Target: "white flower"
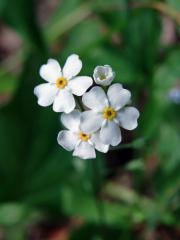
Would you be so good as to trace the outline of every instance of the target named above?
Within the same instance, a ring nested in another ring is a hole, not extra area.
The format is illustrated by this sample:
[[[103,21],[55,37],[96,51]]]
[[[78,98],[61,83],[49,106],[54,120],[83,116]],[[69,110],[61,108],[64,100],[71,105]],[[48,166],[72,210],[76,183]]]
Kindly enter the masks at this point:
[[[137,120],[139,116],[139,113],[137,109],[133,107],[125,107],[125,105],[129,103],[131,96],[130,92],[122,87],[122,85],[117,83],[110,86],[107,92],[107,96],[102,88],[97,86],[92,88],[90,91],[84,94],[82,100],[85,106],[91,109],[82,113],[81,126],[82,131],[88,134],[90,132],[96,131],[100,129],[100,140],[105,144],[109,144],[113,146],[118,145],[121,141],[121,135],[120,126],[128,130],[134,130],[137,126]]]
[[[81,127],[81,121],[80,123],[81,115],[82,113],[78,110],[74,110],[69,114],[65,114],[65,113],[61,115],[61,120],[63,124],[68,130],[63,130],[59,132],[57,139],[58,143],[64,148],[69,151],[73,151],[73,156],[75,156],[79,157],[83,159],[91,159],[96,157],[95,149],[99,150],[98,151],[106,153],[108,151],[109,147],[108,145],[105,145],[100,141],[98,133],[92,133],[86,134],[82,132]]]
[[[86,91],[93,83],[92,78],[87,76],[81,76],[75,77],[80,71],[82,67],[82,63],[77,54],[73,54],[68,57],[64,66],[62,70],[59,64],[56,60],[52,59],[48,60],[47,64],[41,66],[40,71],[40,75],[43,79],[47,81],[48,83],[41,84],[35,87],[34,92],[38,99],[38,104],[45,107],[53,104],[53,110],[56,112],[63,112],[68,113],[72,111],[75,107],[75,100],[73,94],[77,96],[82,96]]]
[[[115,76],[115,74],[112,70],[112,69],[109,65],[105,65],[103,66],[98,66],[94,69],[94,73],[93,76],[96,83],[96,84],[106,86],[110,85],[113,80]]]

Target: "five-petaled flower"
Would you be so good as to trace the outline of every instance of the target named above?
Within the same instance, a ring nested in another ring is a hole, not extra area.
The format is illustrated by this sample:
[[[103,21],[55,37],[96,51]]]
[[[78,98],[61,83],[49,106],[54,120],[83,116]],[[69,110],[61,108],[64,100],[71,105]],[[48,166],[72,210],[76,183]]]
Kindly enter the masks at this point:
[[[81,117],[82,113],[78,110],[75,110],[68,114],[63,113],[61,116],[61,120],[63,124],[68,130],[63,130],[59,132],[57,139],[59,144],[64,148],[69,151],[73,151],[73,156],[75,156],[79,157],[83,159],[91,159],[96,157],[95,149],[96,149],[101,152],[105,153],[109,150],[109,145],[105,145],[100,141],[98,132],[91,132],[87,134],[82,131],[81,126]]]
[[[86,91],[93,83],[92,78],[87,76],[80,76],[76,77],[79,73],[82,67],[82,63],[78,55],[73,54],[68,57],[64,66],[62,70],[59,64],[56,60],[52,59],[48,60],[47,64],[41,66],[40,71],[40,75],[43,79],[47,81],[48,83],[41,84],[35,87],[34,92],[38,99],[38,104],[45,107],[53,104],[53,110],[56,112],[61,112],[70,113],[75,107],[75,100],[73,94],[77,96],[82,96]]]
[[[112,69],[109,65],[105,65],[103,66],[97,66],[94,70],[93,77],[96,83],[96,84],[106,86],[110,85],[113,80],[115,76],[115,74]]]
[[[59,132],[57,140],[62,147],[69,151],[73,151],[73,155],[85,159],[96,158],[96,150],[105,153],[109,150],[109,145],[116,146],[121,142],[121,132],[120,127],[131,131],[137,127],[137,121],[139,117],[139,112],[135,107],[125,106],[130,103],[131,93],[127,90],[123,88],[121,84],[114,84],[109,87],[106,94],[102,87],[98,86],[93,87],[89,92],[86,92],[93,83],[92,78],[87,76],[77,76],[82,68],[82,63],[78,55],[72,54],[67,59],[62,70],[57,60],[49,59],[47,63],[41,66],[40,71],[40,76],[48,82],[34,87],[34,93],[38,99],[38,104],[45,107],[53,104],[53,110],[56,112],[64,112],[61,116],[61,121],[67,129]],[[110,85],[116,75],[108,64],[103,66],[97,66],[94,70],[93,77],[96,84],[104,86]],[[83,113],[76,109],[75,110],[76,103],[75,99],[78,101],[77,106],[82,110],[84,106],[87,108]],[[82,96],[82,105],[76,97],[72,96]]]
[[[133,107],[126,107],[124,106],[130,102],[131,95],[130,92],[122,87],[122,85],[117,83],[110,86],[108,90],[106,95],[103,89],[97,86],[92,88],[91,90],[83,95],[82,101],[86,107],[88,107],[90,110],[83,112],[82,115],[81,127],[82,131],[86,133],[92,132],[100,130],[99,135],[100,140],[105,144],[114,146],[118,145],[121,141],[121,135],[120,126],[128,130],[134,130],[137,126],[137,120],[139,116],[139,113],[137,109]]]

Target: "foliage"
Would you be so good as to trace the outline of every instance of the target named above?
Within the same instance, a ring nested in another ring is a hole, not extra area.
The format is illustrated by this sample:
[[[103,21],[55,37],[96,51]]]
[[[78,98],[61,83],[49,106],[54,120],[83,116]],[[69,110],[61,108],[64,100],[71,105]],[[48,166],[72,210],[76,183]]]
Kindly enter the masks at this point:
[[[46,215],[55,217],[76,217],[82,219],[84,223],[82,227],[72,233],[71,239],[141,239],[142,235],[136,232],[137,226],[142,226],[142,234],[146,234],[161,225],[170,227],[174,232],[178,225],[180,180],[179,176],[180,156],[179,146],[180,138],[180,114],[179,105],[172,102],[169,97],[169,91],[175,87],[179,87],[180,70],[179,66],[180,52],[178,26],[174,17],[179,8],[179,0],[173,0],[161,1],[166,7],[171,9],[168,21],[173,21],[174,27],[178,36],[176,40],[163,45],[162,38],[164,11],[151,5],[160,3],[156,1],[130,1],[90,1],[74,0],[60,1],[53,14],[44,26],[39,25],[36,16],[37,5],[35,1],[16,0],[12,3],[2,0],[0,4],[0,12],[3,23],[17,33],[23,42],[23,46],[12,56],[7,65],[0,63],[0,96],[9,95],[9,101],[0,104],[0,223],[7,231],[8,239],[23,239],[29,222],[37,221]],[[94,162],[72,158],[71,153],[67,152],[58,146],[56,140],[57,134],[61,127],[56,114],[50,109],[40,108],[36,103],[36,99],[33,93],[33,89],[41,80],[38,73],[40,65],[47,61],[47,57],[54,57],[63,63],[67,56],[74,52],[79,54],[84,64],[82,74],[91,75],[96,65],[110,64],[116,73],[116,80],[132,91],[133,102],[140,109],[141,115],[139,125],[134,135],[124,136],[124,141],[118,150],[114,150],[108,155],[99,154]],[[130,186],[116,179],[122,177],[123,171],[129,178]],[[16,67],[18,62],[23,64],[20,71],[10,71]],[[116,165],[114,170],[113,161]]]

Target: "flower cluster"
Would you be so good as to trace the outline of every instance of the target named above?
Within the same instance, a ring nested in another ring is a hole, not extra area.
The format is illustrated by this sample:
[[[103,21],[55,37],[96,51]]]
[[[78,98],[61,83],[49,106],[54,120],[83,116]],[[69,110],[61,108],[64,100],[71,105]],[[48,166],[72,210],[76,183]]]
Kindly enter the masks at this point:
[[[65,149],[69,151],[73,151],[73,155],[85,159],[91,159],[96,157],[96,153],[95,150],[105,153],[109,150],[110,146],[117,146],[122,140],[120,127],[131,131],[137,127],[137,120],[139,116],[139,112],[135,107],[127,106],[130,102],[131,98],[131,93],[127,90],[119,83],[111,84],[115,76],[115,74],[109,65],[101,66],[97,66],[94,70],[93,76],[96,86],[94,86],[88,91],[87,91],[93,84],[93,79],[88,76],[77,76],[82,68],[82,63],[78,55],[72,54],[67,59],[63,68],[61,68],[58,62],[52,58],[48,60],[47,64],[41,66],[40,71],[40,76],[48,83],[41,84],[35,87],[34,92],[38,99],[38,104],[44,107],[52,105],[55,112],[62,112],[61,119],[60,117],[62,123],[67,130],[60,131],[57,138],[58,143]],[[81,101],[76,102],[81,95],[82,97]],[[107,85],[112,85],[107,88]],[[103,85],[101,87],[97,85]]]

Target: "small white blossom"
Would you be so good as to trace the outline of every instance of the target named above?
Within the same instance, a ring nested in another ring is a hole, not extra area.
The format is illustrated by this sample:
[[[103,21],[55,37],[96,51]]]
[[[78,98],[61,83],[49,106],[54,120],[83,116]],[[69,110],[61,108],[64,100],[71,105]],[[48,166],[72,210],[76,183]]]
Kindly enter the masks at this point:
[[[110,85],[113,80],[115,76],[115,74],[112,70],[112,69],[109,65],[105,65],[103,66],[97,66],[94,70],[94,72],[93,77],[96,83],[96,84],[106,86]]]
[[[57,61],[53,59],[49,59],[47,63],[41,66],[40,71],[40,75],[44,80],[48,82],[48,83],[41,84],[35,87],[34,92],[38,99],[38,104],[45,107],[53,104],[53,110],[56,112],[63,112],[68,113],[72,111],[75,107],[75,100],[73,94],[77,96],[82,96],[86,91],[93,83],[92,78],[87,76],[81,76],[75,77],[80,71],[82,67],[82,63],[78,55],[72,53],[67,59],[63,69],[62,69]]]
[[[76,156],[83,159],[91,159],[96,157],[95,149],[99,150],[98,151],[106,153],[108,151],[109,147],[109,146],[104,144],[100,141],[98,132],[94,133],[90,133],[86,134],[82,132],[81,127],[81,114],[82,114],[79,110],[75,110],[68,114],[63,113],[61,116],[61,120],[63,124],[68,130],[63,130],[59,132],[57,139],[58,143],[64,148],[69,151],[73,151],[73,156]]]
[[[125,105],[129,103],[131,96],[130,92],[122,87],[122,85],[117,83],[110,86],[108,90],[106,95],[103,89],[97,86],[92,88],[89,92],[85,93],[82,100],[85,106],[91,109],[82,113],[81,128],[83,132],[87,133],[95,131],[100,130],[100,139],[104,144],[108,144],[114,146],[118,145],[121,141],[121,135],[120,126],[128,130],[134,130],[137,126],[137,120],[139,116],[139,112],[136,108],[132,107],[125,107]]]

